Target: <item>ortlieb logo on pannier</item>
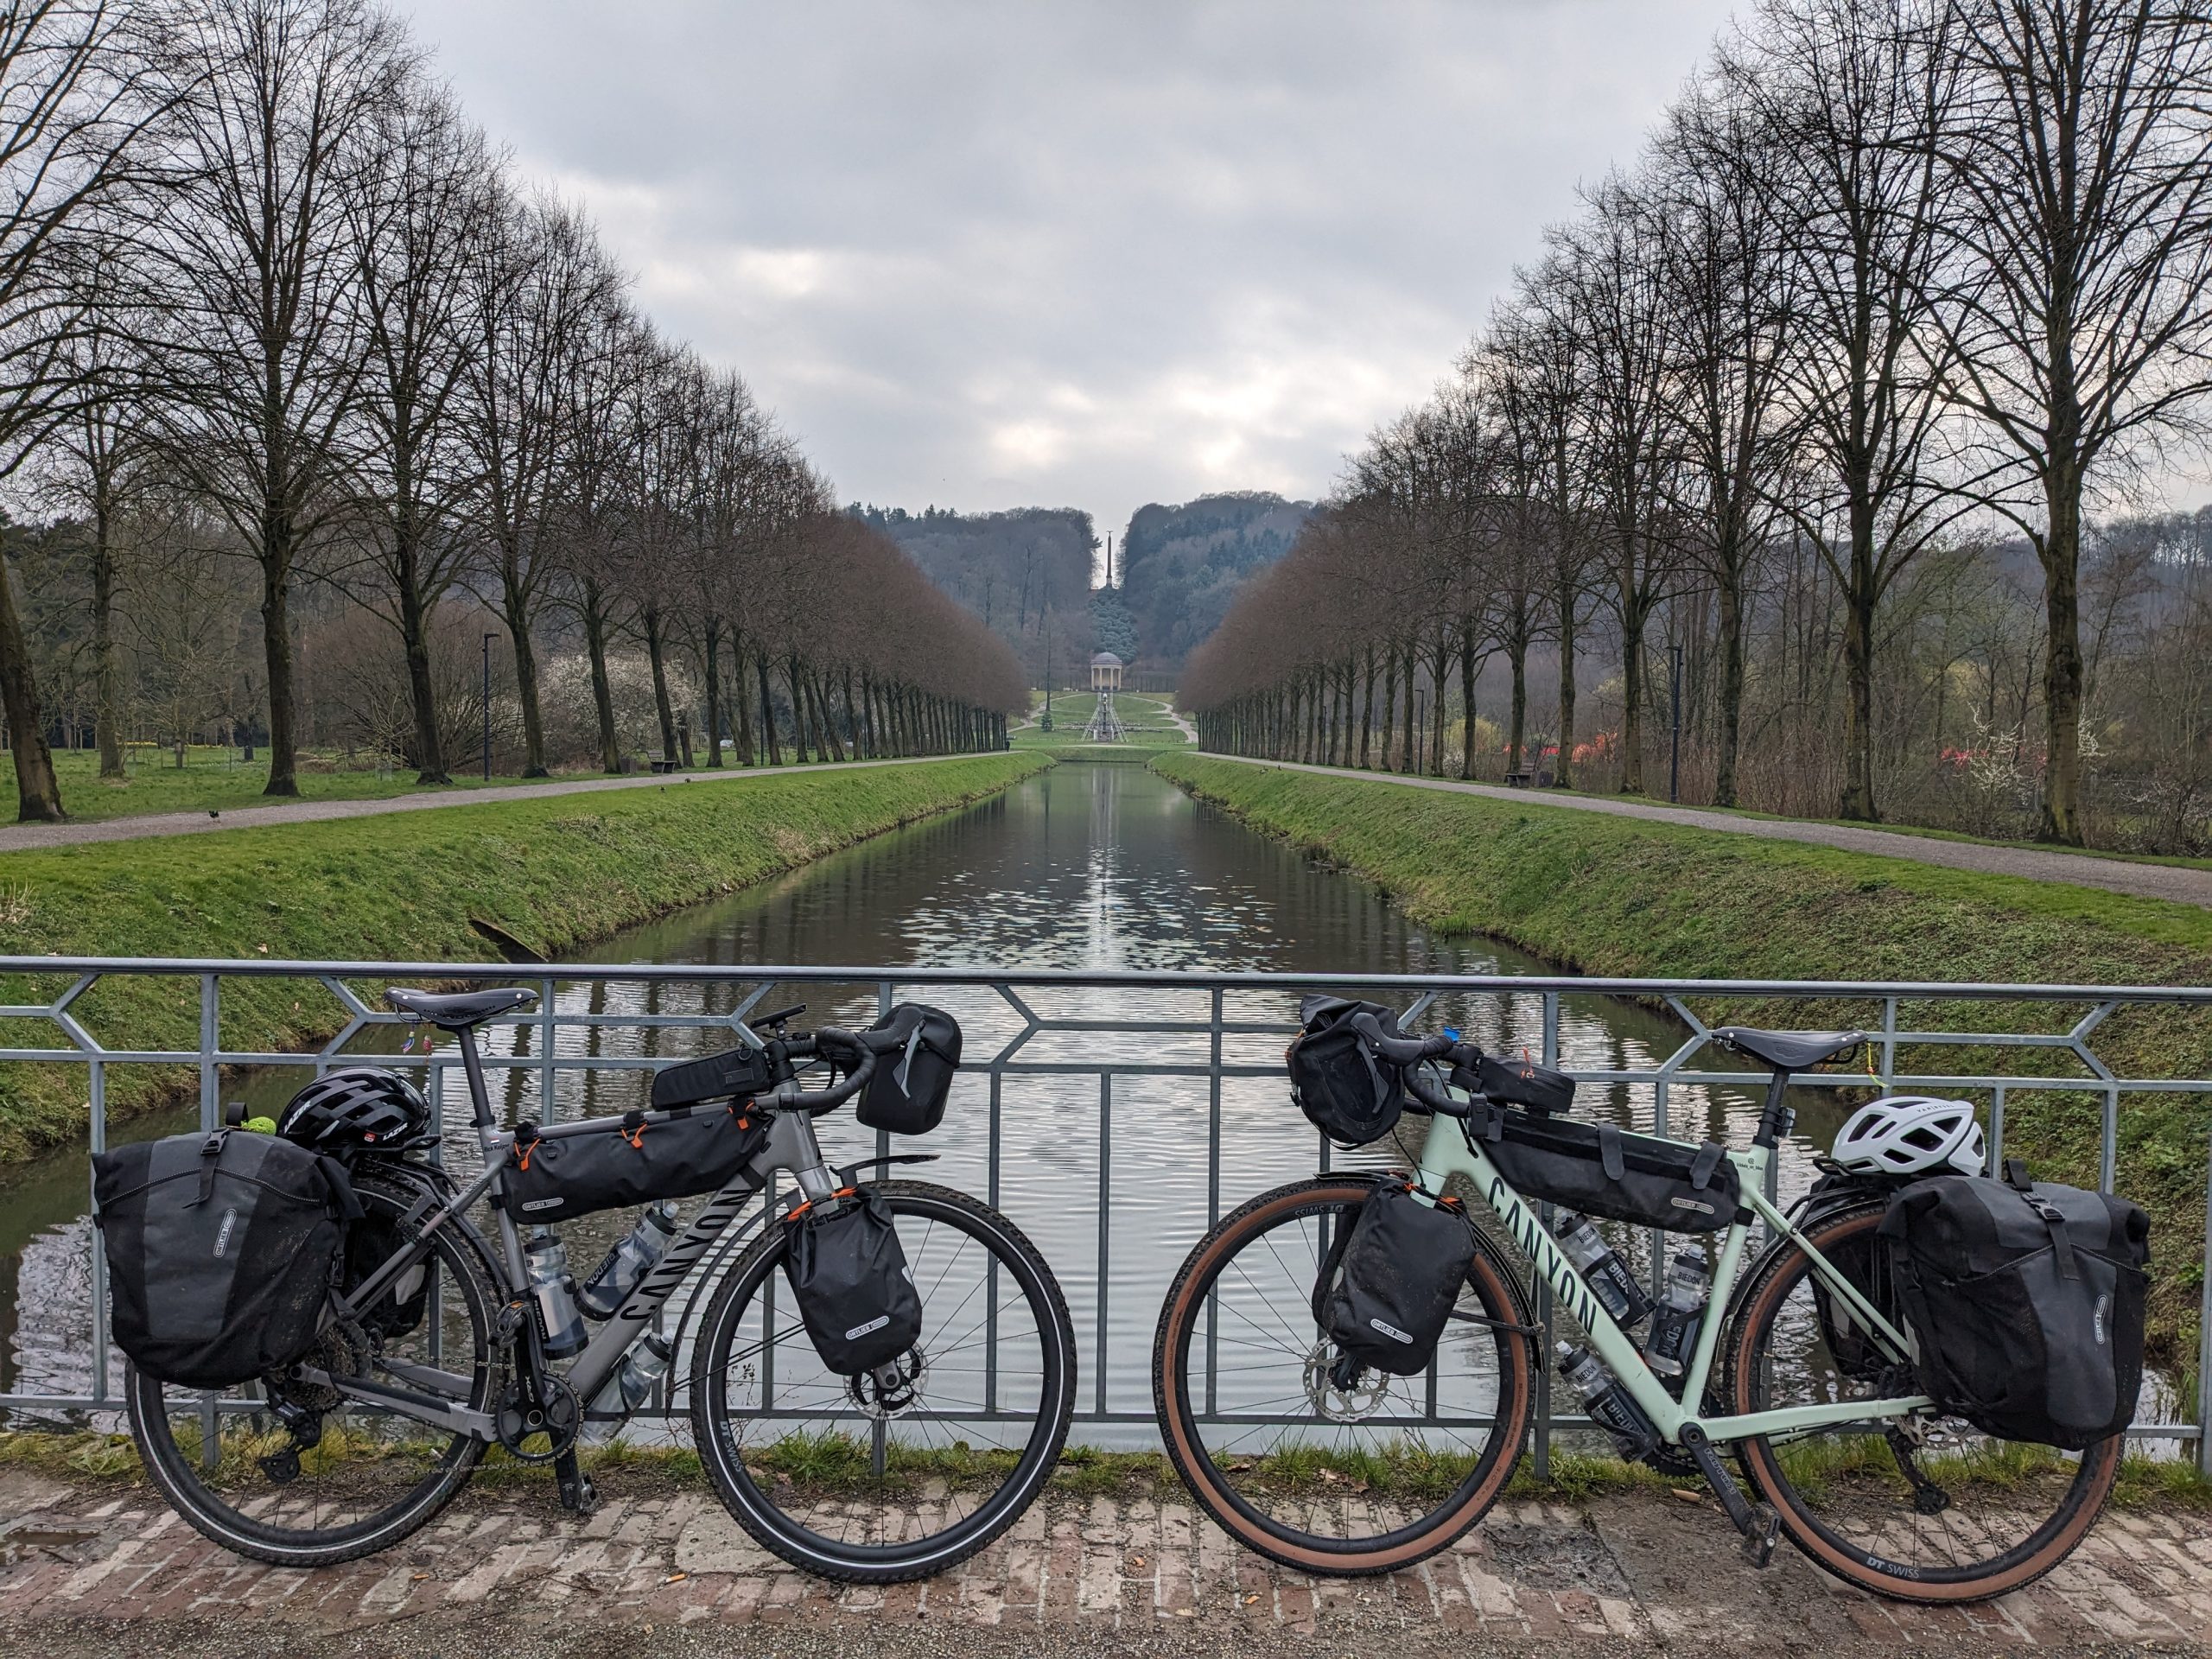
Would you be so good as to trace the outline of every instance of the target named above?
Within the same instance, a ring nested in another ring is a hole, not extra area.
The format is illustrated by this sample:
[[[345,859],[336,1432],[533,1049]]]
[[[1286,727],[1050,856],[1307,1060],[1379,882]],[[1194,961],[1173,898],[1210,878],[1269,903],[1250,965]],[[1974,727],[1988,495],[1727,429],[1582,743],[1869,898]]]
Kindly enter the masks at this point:
[[[1313,1311],[1318,1325],[1347,1359],[1393,1375],[1414,1376],[1428,1368],[1477,1248],[1472,1230],[1457,1199],[1427,1201],[1403,1179],[1382,1179],[1355,1216],[1343,1225],[1322,1263],[1313,1294]]]
[[[1914,1344],[1918,1385],[1948,1410],[1996,1437],[2079,1450],[2123,1431],[2133,1420],[2140,1387],[2149,1219],[2138,1206],[2111,1195],[2030,1180],[2024,1164],[2009,1160],[2005,1179],[1948,1174],[1906,1185],[1892,1199],[1879,1230]]]
[[[113,1339],[140,1371],[166,1383],[213,1389],[229,1388],[289,1366],[314,1345],[340,1268],[345,1223],[361,1215],[341,1165],[273,1135],[222,1129],[117,1147],[93,1159],[95,1211],[107,1256]]]

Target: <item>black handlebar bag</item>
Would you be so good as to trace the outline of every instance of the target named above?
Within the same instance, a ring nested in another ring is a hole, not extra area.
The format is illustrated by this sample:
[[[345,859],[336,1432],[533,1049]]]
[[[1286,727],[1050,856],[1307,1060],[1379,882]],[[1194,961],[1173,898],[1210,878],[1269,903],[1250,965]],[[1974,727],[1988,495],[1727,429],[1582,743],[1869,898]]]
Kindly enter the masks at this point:
[[[1316,995],[1300,1001],[1301,1030],[1285,1053],[1294,1101],[1314,1125],[1340,1147],[1355,1147],[1379,1140],[1394,1129],[1403,1110],[1404,1088],[1400,1069],[1381,1059],[1351,1021],[1360,1014],[1374,1016],[1386,1037],[1402,1037],[1394,1011],[1379,1004]]]
[[[933,1007],[904,1002],[861,1034],[861,1040],[876,1055],[874,1069],[855,1107],[855,1117],[863,1126],[903,1135],[922,1135],[934,1130],[942,1120],[962,1049],[962,1030],[951,1014]]]
[[[1913,1183],[1895,1197],[1879,1228],[1915,1344],[1919,1386],[1948,1409],[1994,1437],[2082,1449],[2125,1429],[2133,1419],[2140,1389],[2149,1222],[2142,1209],[2113,1196],[2028,1179],[2024,1167],[2013,1160],[2005,1179],[1948,1175]]]
[[[505,1173],[509,1211],[521,1221],[552,1223],[608,1209],[632,1206],[716,1192],[740,1178],[767,1140],[766,1117],[749,1104],[733,1102],[728,1105],[680,1108],[666,1112],[638,1112],[547,1129],[526,1120],[516,1127],[513,1155]]]
[[[1464,1211],[1454,1198],[1424,1204],[1406,1181],[1380,1181],[1353,1219],[1343,1227],[1324,1261],[1312,1298],[1319,1328],[1346,1355],[1376,1370],[1397,1376],[1416,1376],[1428,1368],[1474,1255],[1475,1240]]]
[[[899,1358],[915,1345],[922,1332],[920,1300],[887,1207],[875,1189],[861,1188],[804,1208],[786,1223],[791,1233],[784,1268],[808,1333],[825,1366],[841,1376],[857,1376]]]
[[[1468,1129],[1506,1181],[1524,1198],[1548,1200],[1599,1217],[1691,1234],[1719,1231],[1732,1224],[1742,1209],[1740,1174],[1718,1142],[1693,1147],[1625,1132],[1614,1126],[1506,1111],[1493,1106]]]
[[[226,1389],[289,1366],[315,1344],[340,1268],[346,1223],[362,1213],[340,1164],[274,1135],[219,1129],[118,1147],[93,1158],[95,1212],[107,1255],[113,1339],[140,1371],[163,1382],[209,1389]]]

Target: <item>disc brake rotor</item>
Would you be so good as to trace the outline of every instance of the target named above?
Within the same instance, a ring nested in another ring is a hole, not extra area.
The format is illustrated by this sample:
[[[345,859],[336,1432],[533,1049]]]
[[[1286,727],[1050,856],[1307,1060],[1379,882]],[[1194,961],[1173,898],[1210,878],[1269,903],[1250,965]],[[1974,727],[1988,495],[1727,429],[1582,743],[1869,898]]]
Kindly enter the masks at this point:
[[[1371,1415],[1380,1406],[1389,1389],[1389,1376],[1370,1368],[1361,1370],[1357,1382],[1349,1388],[1340,1387],[1332,1374],[1338,1357],[1333,1344],[1325,1340],[1317,1343],[1308,1354],[1304,1369],[1304,1387],[1310,1404],[1316,1414],[1329,1421],[1356,1422]]]
[[[918,1344],[878,1370],[862,1373],[847,1379],[847,1391],[858,1410],[873,1421],[886,1421],[901,1415],[916,1406],[927,1367],[927,1359]]]

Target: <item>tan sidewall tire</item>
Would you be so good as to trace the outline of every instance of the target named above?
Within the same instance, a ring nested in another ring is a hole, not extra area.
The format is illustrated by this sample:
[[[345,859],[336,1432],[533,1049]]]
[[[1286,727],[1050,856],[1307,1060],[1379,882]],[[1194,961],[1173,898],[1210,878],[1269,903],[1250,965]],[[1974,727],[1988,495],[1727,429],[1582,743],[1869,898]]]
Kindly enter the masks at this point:
[[[2068,1496],[2075,1510],[2048,1541],[2026,1559],[1990,1577],[1952,1583],[1929,1582],[1883,1573],[1833,1544],[1802,1513],[1768,1442],[1757,1439],[1738,1443],[1738,1457],[1752,1484],[1776,1510],[1783,1529],[1800,1552],[1834,1575],[1885,1597],[1917,1603],[1960,1605],[1984,1600],[2022,1587],[2050,1572],[2069,1556],[2094,1524],[2120,1466],[2119,1437],[2088,1449],[2083,1457],[2098,1461],[2086,1491],[2078,1482]],[[1793,1265],[1802,1255],[1793,1249],[1778,1257],[1765,1269],[1742,1306],[1732,1334],[1731,1409],[1738,1414],[1756,1409],[1751,1395],[1753,1336],[1799,1278]],[[1807,1237],[1818,1249],[1822,1237],[1841,1225],[1870,1228],[1879,1224],[1880,1208],[1843,1215],[1808,1230]]]
[[[1289,1212],[1336,1198],[1355,1205],[1372,1189],[1367,1182],[1322,1180],[1279,1189],[1249,1203],[1219,1224],[1187,1257],[1171,1288],[1155,1339],[1154,1388],[1157,1413],[1171,1461],[1194,1498],[1237,1542],[1278,1563],[1328,1576],[1358,1576],[1391,1572],[1416,1563],[1448,1547],[1478,1522],[1508,1482],[1526,1438],[1529,1395],[1529,1340],[1509,1336],[1501,1380],[1512,1399],[1511,1421],[1499,1423],[1494,1437],[1510,1433],[1503,1452],[1467,1497],[1421,1536],[1371,1554],[1351,1551],[1319,1551],[1297,1546],[1264,1529],[1230,1501],[1214,1482],[1211,1462],[1191,1440],[1190,1429],[1174,1403],[1180,1397],[1173,1373],[1176,1355],[1187,1347],[1200,1285],[1211,1284],[1218,1263],[1245,1238]],[[1519,1300],[1486,1248],[1478,1251],[1469,1277],[1492,1316],[1519,1321]]]

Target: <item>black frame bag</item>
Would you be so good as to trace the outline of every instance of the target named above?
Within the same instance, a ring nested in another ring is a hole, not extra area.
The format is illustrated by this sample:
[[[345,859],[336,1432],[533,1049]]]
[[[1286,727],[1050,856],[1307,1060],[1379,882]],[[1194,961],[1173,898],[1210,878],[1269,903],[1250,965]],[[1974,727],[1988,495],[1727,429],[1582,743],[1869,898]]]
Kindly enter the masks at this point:
[[[783,1267],[810,1338],[826,1367],[842,1376],[859,1376],[899,1358],[917,1343],[923,1329],[920,1300],[887,1204],[874,1189],[863,1187],[842,1194],[836,1201],[805,1205],[785,1222],[791,1234]]]
[[[1684,1233],[1721,1231],[1737,1219],[1742,1207],[1740,1175],[1719,1143],[1708,1141],[1697,1148],[1624,1131],[1614,1126],[1505,1111],[1493,1105],[1484,1120],[1469,1123],[1469,1132],[1509,1184],[1525,1198],[1549,1200],[1592,1216]]]
[[[516,1125],[513,1156],[505,1173],[509,1211],[520,1220],[550,1223],[608,1209],[638,1205],[716,1192],[742,1176],[767,1139],[766,1117],[746,1103],[723,1106],[689,1107],[665,1112],[637,1112],[543,1129],[528,1120]]]
[[[1355,1147],[1382,1139],[1394,1129],[1403,1110],[1405,1091],[1401,1071],[1373,1053],[1366,1039],[1351,1025],[1355,1014],[1374,1015],[1386,1037],[1402,1037],[1395,1012],[1381,1005],[1332,996],[1313,995],[1300,1002],[1301,1031],[1285,1052],[1294,1100],[1311,1122],[1342,1147]]]
[[[1417,1198],[1409,1182],[1394,1179],[1379,1183],[1331,1246],[1313,1292],[1313,1308],[1318,1326],[1344,1353],[1376,1370],[1399,1376],[1418,1376],[1430,1364],[1476,1250],[1474,1234],[1459,1200],[1446,1197],[1432,1205]]]
[[[229,1388],[286,1368],[315,1345],[340,1268],[346,1224],[362,1213],[340,1163],[276,1137],[238,1129],[177,1135],[115,1148],[93,1158],[95,1217],[106,1248],[112,1339],[140,1371],[163,1382],[211,1390]]]
[[[952,1016],[940,1008],[912,1003],[901,1003],[860,1036],[876,1056],[875,1068],[855,1107],[855,1117],[863,1126],[903,1135],[922,1135],[934,1130],[941,1122],[962,1049],[962,1030]]]
[[[2140,1208],[2114,1196],[2029,1179],[2024,1165],[2009,1160],[2005,1179],[1951,1174],[1916,1182],[1897,1193],[1879,1227],[1916,1349],[1916,1372],[1920,1387],[1944,1407],[1993,1436],[2079,1450],[2120,1433],[2133,1420],[2140,1389],[2149,1219]]]

